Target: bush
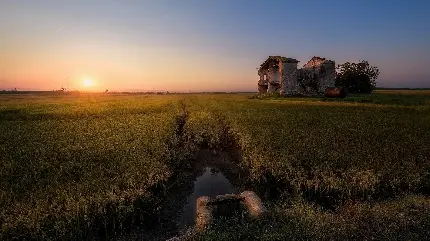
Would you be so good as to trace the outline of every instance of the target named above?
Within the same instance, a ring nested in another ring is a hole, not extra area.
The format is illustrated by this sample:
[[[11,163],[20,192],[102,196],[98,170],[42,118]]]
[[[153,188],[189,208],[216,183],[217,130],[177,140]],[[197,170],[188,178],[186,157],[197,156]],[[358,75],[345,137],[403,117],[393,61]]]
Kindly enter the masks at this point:
[[[376,81],[379,75],[379,70],[377,67],[369,65],[368,61],[361,61],[358,63],[353,63],[347,62],[338,66],[337,69],[336,82],[336,86],[345,87],[348,89],[348,92],[357,93],[371,93],[376,85]]]

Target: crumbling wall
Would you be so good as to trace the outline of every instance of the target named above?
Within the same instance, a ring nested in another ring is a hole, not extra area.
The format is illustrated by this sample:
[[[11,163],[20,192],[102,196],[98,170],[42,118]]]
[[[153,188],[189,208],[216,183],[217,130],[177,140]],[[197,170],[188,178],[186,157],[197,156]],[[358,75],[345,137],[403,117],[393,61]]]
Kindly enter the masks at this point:
[[[292,95],[296,94],[298,90],[297,81],[298,72],[297,67],[298,63],[297,59],[292,61],[286,61],[282,63],[282,94],[291,95]]]
[[[327,60],[324,58],[314,56],[313,58],[306,63],[303,67],[304,68],[311,68],[320,66]]]
[[[323,94],[328,87],[334,87],[335,73],[335,62],[330,60],[325,60],[327,59],[314,56],[313,58],[306,63],[303,67],[303,76],[302,83],[307,86],[313,87],[316,82],[316,90],[319,94]]]
[[[268,71],[264,69],[259,69],[258,73],[260,80],[259,78],[258,84],[258,88],[259,94],[263,94],[267,93],[268,87],[267,73]]]
[[[268,85],[258,85],[258,88],[259,94],[264,94],[268,92]]]
[[[298,61],[295,59],[278,56],[269,56],[260,66],[258,73],[260,77],[258,84],[258,90],[260,94],[269,93],[281,93],[287,95],[293,95],[297,94],[310,95],[324,94],[325,90],[329,87],[334,87],[334,83],[336,75],[335,70],[335,62],[324,58],[314,57],[305,64],[302,69],[297,69]]]
[[[258,73],[264,73],[267,77],[267,86],[268,84],[267,91],[269,93],[276,93],[280,91],[281,81],[281,61],[280,56],[269,56],[269,58],[264,61],[260,66]],[[259,93],[264,93],[264,86],[261,86],[261,77],[260,75],[260,80],[258,85],[259,91]]]
[[[335,87],[336,70],[335,63],[334,61],[328,60],[323,63],[322,67],[325,70],[323,74],[320,74],[320,90],[318,90],[322,93],[324,93],[327,88]]]
[[[268,93],[278,93],[280,92],[281,82],[281,76],[279,64],[274,64],[269,67],[268,76],[268,82],[269,84],[268,89]]]
[[[315,72],[311,69],[301,68],[303,69],[298,69],[298,81],[297,79],[298,85],[298,89],[299,89],[298,93],[305,96],[314,96],[318,94],[319,88],[319,81]]]

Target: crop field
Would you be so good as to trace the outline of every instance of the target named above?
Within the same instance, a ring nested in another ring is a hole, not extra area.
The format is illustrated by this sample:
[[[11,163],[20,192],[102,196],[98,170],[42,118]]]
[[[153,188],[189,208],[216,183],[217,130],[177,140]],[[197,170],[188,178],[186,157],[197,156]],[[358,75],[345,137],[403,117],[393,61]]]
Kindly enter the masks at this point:
[[[149,232],[145,239],[150,239],[150,232],[157,224],[157,209],[169,193],[169,184],[174,182],[176,176],[195,163],[195,157],[201,147],[216,150],[233,149],[240,154],[237,164],[245,174],[247,188],[255,188],[272,215],[263,220],[251,220],[241,223],[231,223],[227,220],[217,223],[208,232],[196,234],[189,239],[218,240],[256,239],[261,240],[309,239],[324,240],[372,239],[385,240],[421,240],[430,238],[430,91],[379,90],[371,95],[351,95],[345,99],[256,97],[251,94],[189,94],[167,95],[119,94],[58,94],[54,93],[0,94],[0,239],[37,239],[41,240],[64,239],[74,240],[116,238],[139,226]]]

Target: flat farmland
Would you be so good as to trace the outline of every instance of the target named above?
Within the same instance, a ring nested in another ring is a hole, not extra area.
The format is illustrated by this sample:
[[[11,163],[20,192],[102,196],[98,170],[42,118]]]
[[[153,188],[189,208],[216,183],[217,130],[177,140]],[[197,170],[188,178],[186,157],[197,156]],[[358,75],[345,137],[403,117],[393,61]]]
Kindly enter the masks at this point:
[[[352,95],[344,99],[255,97],[251,94],[189,94],[167,95],[119,94],[58,94],[52,93],[0,94],[0,207],[1,239],[64,239],[117,238],[136,226],[149,230],[157,226],[157,209],[170,193],[169,187],[178,175],[197,162],[195,157],[202,148],[216,151],[234,149],[241,157],[234,161],[241,169],[248,189],[254,188],[268,206],[272,215],[263,220],[231,225],[228,220],[217,223],[207,232],[193,235],[193,239],[317,239],[321,240],[370,239],[424,239],[429,237],[430,213],[430,91],[383,91],[379,90],[371,95]]]

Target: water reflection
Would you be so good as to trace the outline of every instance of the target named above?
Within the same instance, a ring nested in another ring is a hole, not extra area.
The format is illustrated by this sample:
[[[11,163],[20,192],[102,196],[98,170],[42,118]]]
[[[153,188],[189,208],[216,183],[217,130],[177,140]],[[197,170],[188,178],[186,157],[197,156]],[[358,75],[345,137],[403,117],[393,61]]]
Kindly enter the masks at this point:
[[[194,182],[194,190],[192,194],[187,198],[187,202],[183,209],[180,217],[178,223],[178,227],[181,231],[194,224],[196,212],[196,199],[201,196],[205,196],[214,197],[218,195],[227,194],[236,192],[236,190],[226,177],[223,174],[219,169],[210,167],[205,167],[202,175],[196,178]]]

